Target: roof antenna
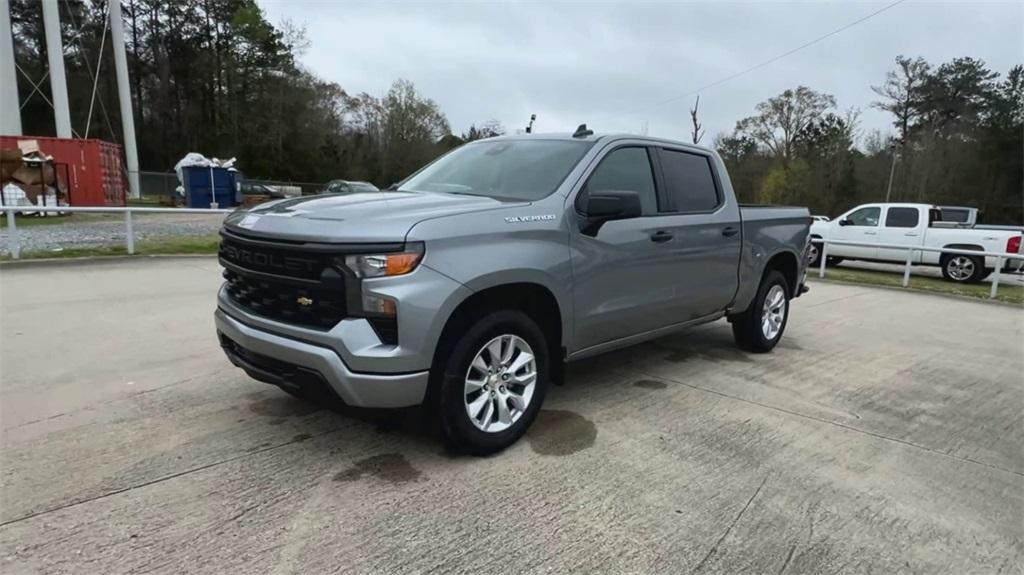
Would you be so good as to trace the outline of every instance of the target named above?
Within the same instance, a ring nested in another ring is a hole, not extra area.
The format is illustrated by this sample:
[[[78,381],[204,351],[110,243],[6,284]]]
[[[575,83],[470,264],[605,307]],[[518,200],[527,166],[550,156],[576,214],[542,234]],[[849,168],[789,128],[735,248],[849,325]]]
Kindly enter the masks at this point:
[[[586,123],[580,124],[572,136],[574,138],[583,138],[594,134],[593,130],[588,130]]]
[[[531,114],[530,121],[528,125],[524,131],[528,134],[532,133],[533,124],[536,119],[536,114]]]

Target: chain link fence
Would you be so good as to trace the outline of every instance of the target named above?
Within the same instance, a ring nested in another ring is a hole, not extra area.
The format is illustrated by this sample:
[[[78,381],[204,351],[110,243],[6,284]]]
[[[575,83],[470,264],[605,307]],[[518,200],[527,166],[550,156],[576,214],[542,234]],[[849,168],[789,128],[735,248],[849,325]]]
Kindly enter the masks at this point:
[[[316,182],[300,182],[281,180],[271,180],[240,178],[236,183],[245,203],[256,203],[282,197],[292,197],[314,195],[324,192],[327,184]],[[139,171],[140,196],[143,203],[165,206],[182,206],[185,201],[184,194],[178,190],[181,184],[175,172]]]

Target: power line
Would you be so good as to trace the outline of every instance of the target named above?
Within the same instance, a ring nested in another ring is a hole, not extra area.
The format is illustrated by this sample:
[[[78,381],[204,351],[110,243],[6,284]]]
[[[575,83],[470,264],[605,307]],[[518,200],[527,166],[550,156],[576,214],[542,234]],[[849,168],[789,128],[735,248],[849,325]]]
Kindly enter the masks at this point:
[[[636,110],[638,112],[661,106],[672,102],[698,94],[706,90],[713,88],[751,72],[757,70],[817,43],[840,33],[894,7],[907,0],[897,0],[881,8],[856,20],[783,53],[736,73],[691,91]]]

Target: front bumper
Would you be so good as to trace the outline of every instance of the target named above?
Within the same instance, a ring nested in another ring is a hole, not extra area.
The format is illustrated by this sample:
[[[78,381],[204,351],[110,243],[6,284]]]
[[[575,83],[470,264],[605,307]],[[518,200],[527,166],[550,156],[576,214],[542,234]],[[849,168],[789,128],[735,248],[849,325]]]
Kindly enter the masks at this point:
[[[216,328],[229,359],[256,379],[284,387],[304,387],[322,382],[346,404],[359,407],[389,408],[406,407],[422,403],[426,393],[429,371],[394,374],[377,374],[352,372],[335,350],[274,334],[248,326],[229,316],[218,308],[215,313]]]

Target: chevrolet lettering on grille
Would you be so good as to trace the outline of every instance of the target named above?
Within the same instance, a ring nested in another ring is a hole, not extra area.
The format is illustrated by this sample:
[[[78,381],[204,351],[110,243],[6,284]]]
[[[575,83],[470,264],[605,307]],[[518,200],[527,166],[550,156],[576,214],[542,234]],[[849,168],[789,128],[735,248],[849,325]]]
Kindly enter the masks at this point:
[[[221,255],[227,260],[238,265],[282,271],[311,272],[316,270],[317,260],[275,253],[268,253],[227,244],[221,246]]]

